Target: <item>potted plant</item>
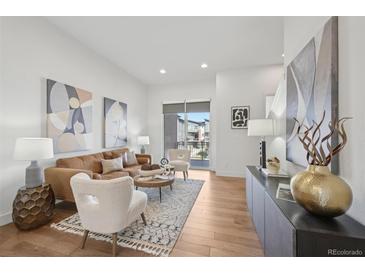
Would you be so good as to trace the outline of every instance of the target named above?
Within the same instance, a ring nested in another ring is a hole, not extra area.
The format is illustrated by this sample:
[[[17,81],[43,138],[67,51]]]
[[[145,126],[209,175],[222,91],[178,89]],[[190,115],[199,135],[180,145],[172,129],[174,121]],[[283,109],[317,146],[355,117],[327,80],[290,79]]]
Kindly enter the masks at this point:
[[[325,116],[325,111],[321,120],[318,124],[314,121],[310,127],[300,123],[294,118],[298,126],[297,135],[307,153],[306,157],[308,164],[307,169],[298,173],[291,178],[290,186],[292,194],[297,203],[304,207],[308,211],[314,214],[322,216],[335,217],[343,214],[350,208],[352,201],[352,191],[348,184],[341,178],[333,174],[330,170],[328,166],[335,155],[336,155],[343,149],[347,142],[347,136],[344,127],[344,122],[350,118],[344,118],[334,121],[330,121],[328,125],[329,133],[321,138],[321,129]],[[333,146],[330,141],[335,134],[338,134],[339,143]]]

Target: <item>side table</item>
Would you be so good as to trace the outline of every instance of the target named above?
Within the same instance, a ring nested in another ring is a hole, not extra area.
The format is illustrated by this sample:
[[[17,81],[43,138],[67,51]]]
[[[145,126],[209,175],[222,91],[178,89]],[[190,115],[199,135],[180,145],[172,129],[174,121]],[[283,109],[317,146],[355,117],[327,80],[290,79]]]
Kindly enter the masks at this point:
[[[55,197],[52,189],[49,184],[44,184],[38,187],[32,188],[21,187],[18,191],[13,204],[13,211],[12,216],[14,224],[21,230],[27,230],[31,229],[36,228],[49,222],[53,216],[53,212],[55,205]]]

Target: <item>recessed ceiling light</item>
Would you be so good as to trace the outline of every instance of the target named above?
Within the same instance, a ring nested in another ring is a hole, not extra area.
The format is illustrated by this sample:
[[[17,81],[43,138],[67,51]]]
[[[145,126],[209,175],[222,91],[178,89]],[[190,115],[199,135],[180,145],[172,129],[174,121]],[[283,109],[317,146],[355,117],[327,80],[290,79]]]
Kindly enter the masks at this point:
[[[284,57],[284,53],[283,52],[282,57]]]
[[[160,69],[160,73],[162,74],[166,74],[167,71],[164,69]]]
[[[202,63],[201,66],[201,68],[205,69],[209,66],[205,63]]]

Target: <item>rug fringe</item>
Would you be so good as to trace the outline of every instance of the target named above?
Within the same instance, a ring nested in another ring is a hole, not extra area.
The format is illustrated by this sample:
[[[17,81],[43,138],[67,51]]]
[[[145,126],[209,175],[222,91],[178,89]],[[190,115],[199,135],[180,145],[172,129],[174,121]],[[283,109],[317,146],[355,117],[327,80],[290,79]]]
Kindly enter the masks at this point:
[[[157,256],[165,257],[169,255],[172,249],[163,247],[146,242],[143,242],[139,240],[131,240],[123,238],[120,236],[118,236],[117,244],[122,247],[130,248],[138,251],[142,251],[152,255]],[[52,223],[50,227],[61,231],[66,232],[78,235],[83,235],[85,229],[80,229],[73,227],[66,226],[62,224],[58,223]],[[90,232],[88,237],[98,240],[103,241],[112,242],[111,236],[105,234]]]

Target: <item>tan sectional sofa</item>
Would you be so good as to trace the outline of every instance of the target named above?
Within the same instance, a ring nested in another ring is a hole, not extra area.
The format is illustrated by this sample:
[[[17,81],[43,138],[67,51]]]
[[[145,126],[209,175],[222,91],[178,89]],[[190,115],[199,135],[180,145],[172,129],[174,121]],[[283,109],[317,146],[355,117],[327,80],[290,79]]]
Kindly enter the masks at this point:
[[[55,194],[56,198],[68,201],[74,202],[74,199],[70,185],[70,178],[77,173],[84,172],[94,179],[111,179],[119,177],[128,176],[135,177],[142,164],[151,163],[151,156],[146,154],[136,154],[138,165],[126,166],[121,170],[112,172],[105,174],[102,173],[102,168],[101,159],[113,159],[122,156],[125,152],[129,151],[128,148],[124,148],[115,150],[80,156],[67,158],[61,158],[56,161],[56,166],[47,168],[45,170],[45,182],[51,185]]]

